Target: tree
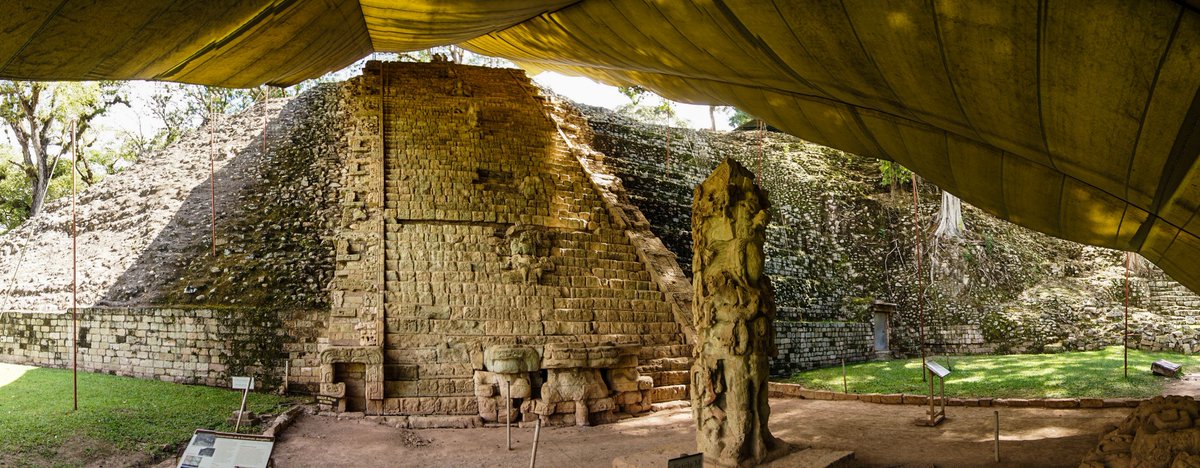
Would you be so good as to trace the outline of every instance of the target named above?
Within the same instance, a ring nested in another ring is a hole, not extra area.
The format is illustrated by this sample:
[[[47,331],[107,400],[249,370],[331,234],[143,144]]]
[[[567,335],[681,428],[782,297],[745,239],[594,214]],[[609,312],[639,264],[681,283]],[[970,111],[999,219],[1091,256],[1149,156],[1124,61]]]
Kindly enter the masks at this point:
[[[20,151],[20,161],[9,160],[10,164],[18,166],[26,177],[29,199],[27,216],[32,217],[40,213],[48,195],[52,179],[58,175],[59,163],[70,152],[71,128],[74,123],[76,140],[81,151],[90,145],[91,122],[114,105],[127,103],[122,95],[122,86],[116,82],[38,82],[0,81],[0,118],[7,126]],[[96,177],[87,163],[78,165],[81,177],[86,184],[95,183]]]
[[[943,190],[942,197],[941,208],[939,214],[939,222],[934,235],[943,239],[957,238],[965,231],[965,227],[962,216],[961,205],[961,200],[952,194]]]
[[[186,131],[206,124],[215,115],[225,115],[239,112],[249,107],[262,98],[262,91],[253,89],[238,89],[186,84],[162,83],[152,96],[149,107],[155,118],[162,122],[164,128],[152,139],[152,146],[156,149],[168,146],[176,141]],[[282,90],[270,92],[272,97],[279,96]]]
[[[729,125],[735,129],[744,124],[754,120],[754,117],[740,109],[734,108],[733,114],[729,117],[728,121]]]
[[[900,164],[891,161],[883,160],[879,160],[878,163],[881,175],[880,184],[889,188],[891,195],[896,196],[898,189],[912,180],[912,172]]]
[[[637,85],[618,87],[618,91],[630,99],[630,103],[617,107],[617,112],[646,123],[679,127],[685,127],[689,124],[675,114],[674,102],[662,97],[647,89]],[[657,104],[651,103],[658,100]]]

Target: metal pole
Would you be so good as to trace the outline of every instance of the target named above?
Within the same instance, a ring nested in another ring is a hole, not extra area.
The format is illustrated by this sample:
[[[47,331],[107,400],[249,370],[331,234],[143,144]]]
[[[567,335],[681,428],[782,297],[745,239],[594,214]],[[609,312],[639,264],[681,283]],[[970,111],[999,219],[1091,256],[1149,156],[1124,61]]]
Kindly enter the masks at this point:
[[[842,367],[843,387],[843,393],[848,393],[848,388],[847,384],[846,371],[845,360],[843,357],[841,360]]]
[[[923,309],[923,283],[921,263],[923,254],[922,249],[922,242],[920,234],[920,229],[918,205],[917,176],[914,172],[912,175],[913,209],[914,234],[916,245],[916,255],[917,297],[919,320],[919,344],[922,361],[922,369],[926,364],[926,353],[924,335],[924,331],[925,319]],[[922,372],[923,379],[927,378],[926,373]]]
[[[264,86],[264,99],[262,107],[262,124],[263,126],[261,138],[261,149],[260,153],[265,156],[267,148],[268,111],[270,100],[269,91],[269,87]]]
[[[665,170],[668,175],[670,174],[671,164],[671,155],[670,151],[671,137],[671,121],[670,123],[671,113],[670,108],[668,105],[666,116],[666,123],[665,127],[666,135],[665,160]]]
[[[511,381],[506,380],[507,388],[505,397],[506,403],[506,413],[505,417],[506,425],[506,432],[507,450],[512,450],[511,441],[511,422],[512,412]]]
[[[77,188],[76,184],[77,164],[78,157],[76,139],[77,123],[72,120],[71,129],[71,148],[72,160],[71,177],[72,189],[71,204],[72,270],[72,367],[73,389],[73,409],[78,410],[78,314],[77,291],[78,287],[77,272],[77,227],[76,210]]]
[[[210,169],[210,210],[211,216],[210,220],[211,236],[211,253],[214,258],[216,256],[215,231],[215,156],[214,154],[216,115],[213,110],[213,101],[211,90],[208,95],[209,127],[210,144],[209,145]]]
[[[536,420],[534,438],[532,451],[530,464],[530,468],[535,468],[536,462],[536,458],[540,433],[541,422],[541,418],[539,415]]]
[[[995,460],[998,464],[1000,461],[1000,421],[999,414],[998,410],[994,410],[995,428],[994,436],[995,444],[994,446]]]
[[[1125,276],[1124,315],[1123,347],[1124,363],[1124,376],[1128,380],[1128,339],[1129,335],[1128,330],[1129,303],[1130,289],[1129,279],[1130,259],[1131,255],[1130,252],[1126,252],[1125,259]]]
[[[760,119],[758,119],[758,155],[756,165],[755,181],[756,185],[761,185],[761,179],[763,152],[764,122]]]

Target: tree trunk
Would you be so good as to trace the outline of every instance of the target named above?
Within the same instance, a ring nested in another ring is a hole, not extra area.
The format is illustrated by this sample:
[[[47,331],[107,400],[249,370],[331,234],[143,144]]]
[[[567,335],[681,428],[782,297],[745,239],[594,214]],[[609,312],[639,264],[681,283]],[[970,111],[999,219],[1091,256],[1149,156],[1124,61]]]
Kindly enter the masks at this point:
[[[715,114],[716,106],[711,105],[709,106],[710,126],[710,131],[716,131],[716,125]]]
[[[939,215],[939,222],[935,234],[937,237],[946,239],[959,237],[965,230],[965,226],[962,218],[961,209],[961,200],[952,194],[943,190],[941,209]]]

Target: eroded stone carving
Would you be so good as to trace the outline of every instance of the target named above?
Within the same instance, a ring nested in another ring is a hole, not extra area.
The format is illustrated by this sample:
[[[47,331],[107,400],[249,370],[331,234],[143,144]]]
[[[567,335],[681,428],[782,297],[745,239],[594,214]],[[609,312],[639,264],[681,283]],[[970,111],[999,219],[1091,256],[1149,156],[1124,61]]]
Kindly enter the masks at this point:
[[[539,369],[540,357],[535,349],[526,346],[514,345],[493,345],[484,350],[484,366],[489,372],[514,374],[519,373],[535,372]]]
[[[637,370],[640,345],[618,345],[606,342],[596,345],[576,343],[552,343],[545,345],[541,365],[547,374],[546,382],[540,386],[540,397],[526,400],[520,405],[524,421],[538,416],[547,426],[572,425],[583,426],[614,421],[618,413],[637,414],[649,411],[652,402],[649,393],[655,382],[648,376],[641,376]]]
[[[382,407],[381,402],[384,396],[383,354],[380,347],[333,347],[325,349],[320,353],[321,373],[320,391],[322,396],[335,399],[335,404],[339,411],[344,409],[345,404],[344,400],[346,390],[344,382],[334,382],[335,376],[334,365],[340,363],[359,363],[364,364],[365,370],[364,378],[365,396],[370,406],[369,410],[376,412]]]
[[[775,354],[774,333],[774,291],[768,277],[763,274],[765,231],[769,218],[767,192],[754,184],[754,175],[735,161],[726,158],[695,191],[692,220],[694,248],[693,275],[695,298],[693,305],[697,340],[691,374],[691,397],[694,418],[698,425],[697,448],[704,453],[706,465],[725,466],[748,466],[763,462],[771,451],[782,444],[768,430],[769,414],[767,384],[769,369],[768,358]]]
[[[509,271],[506,280],[514,282],[538,283],[545,272],[554,271],[554,264],[549,260],[547,234],[539,226],[525,225],[514,225],[506,231],[505,236],[509,243],[510,256],[508,264]]]
[[[1200,466],[1200,428],[1195,424],[1200,414],[1200,405],[1192,397],[1178,396],[1158,396],[1141,404],[1116,428],[1102,435],[1097,446],[1086,455],[1080,466],[1089,468],[1134,466],[1141,467],[1185,467]]]

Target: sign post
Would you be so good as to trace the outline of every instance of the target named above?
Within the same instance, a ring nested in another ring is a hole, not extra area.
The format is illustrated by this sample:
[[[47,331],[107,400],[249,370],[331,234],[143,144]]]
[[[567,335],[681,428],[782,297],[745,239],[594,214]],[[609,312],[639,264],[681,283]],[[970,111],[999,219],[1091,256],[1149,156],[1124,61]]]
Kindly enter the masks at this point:
[[[917,425],[933,427],[939,424],[945,420],[945,412],[946,402],[944,390],[944,378],[951,372],[934,361],[930,360],[925,363],[923,372],[929,372],[929,400],[928,419],[917,419]],[[934,376],[940,383],[940,409],[935,408]]]
[[[242,389],[243,391],[240,408],[238,412],[237,419],[234,432],[237,433],[240,429],[240,424],[246,409],[246,403],[249,391],[254,388],[254,377],[232,377],[232,389]]]

